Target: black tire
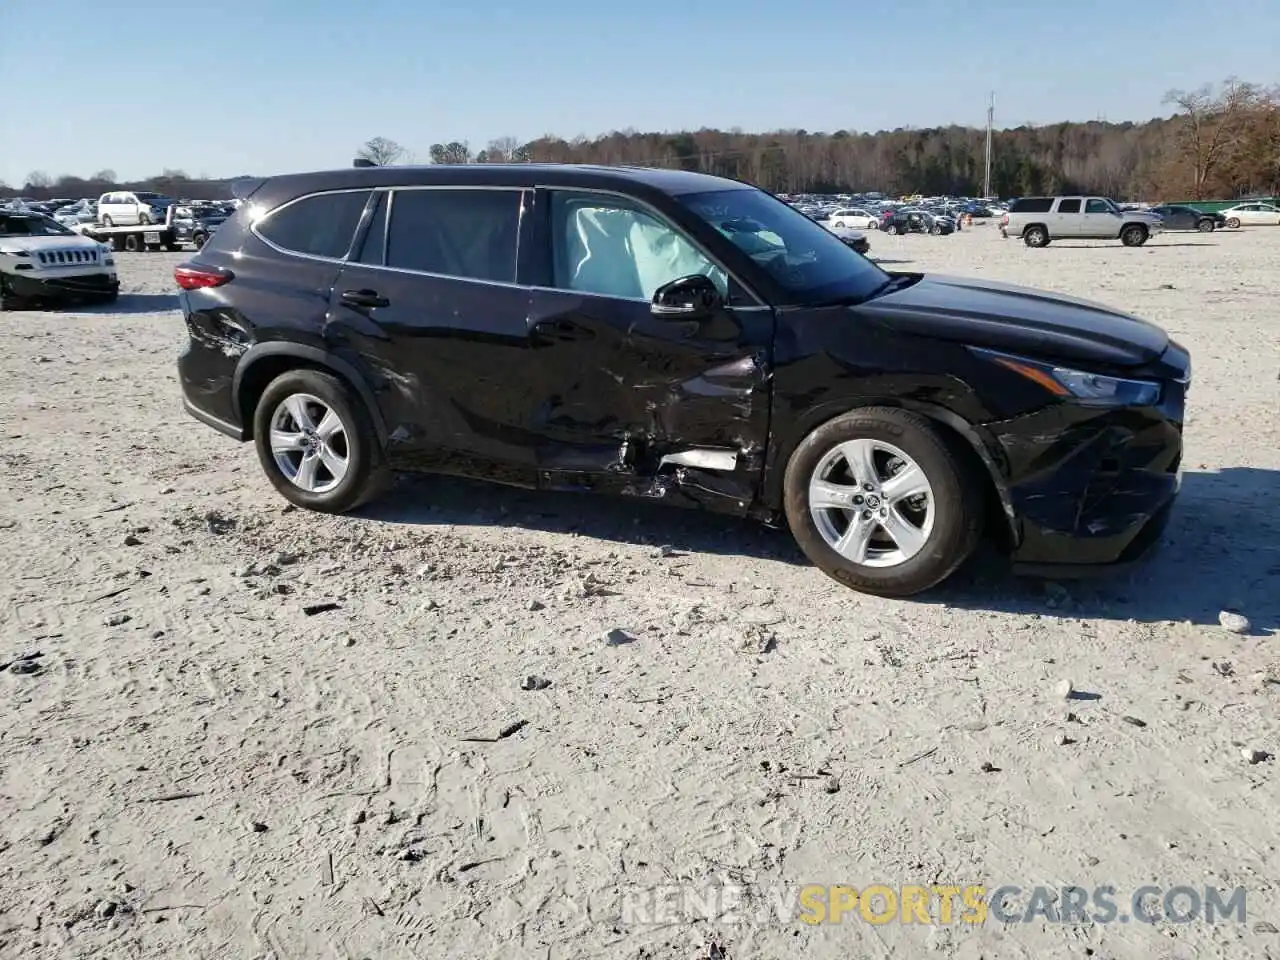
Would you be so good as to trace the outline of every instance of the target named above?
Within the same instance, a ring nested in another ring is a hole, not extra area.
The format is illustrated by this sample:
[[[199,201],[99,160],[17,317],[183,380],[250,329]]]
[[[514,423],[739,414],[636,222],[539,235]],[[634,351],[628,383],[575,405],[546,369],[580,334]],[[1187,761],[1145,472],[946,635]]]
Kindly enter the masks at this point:
[[[1123,245],[1131,247],[1139,247],[1143,245],[1148,238],[1148,231],[1143,225],[1132,224],[1123,228],[1120,234],[1120,239]]]
[[[123,249],[127,252],[135,253],[139,252],[143,249],[143,245],[139,236],[130,233],[123,238]]]
[[[1197,222],[1197,229],[1199,232],[1206,233],[1212,232],[1217,228],[1215,223],[1212,219],[1205,218]]]
[[[109,215],[104,215],[101,219],[101,223],[103,227],[109,228],[114,226],[114,223],[112,219]]]
[[[14,311],[23,309],[24,301],[11,291],[3,275],[0,275],[0,311]]]
[[[899,231],[897,225],[891,222],[884,227],[884,232],[889,235],[897,235]]]
[[[1238,229],[1241,225],[1241,221],[1235,217],[1227,218],[1226,225],[1227,227],[1233,229]]]
[[[153,224],[153,218],[148,214],[143,213],[139,215],[139,224],[144,226]]]
[[[851,589],[886,597],[906,597],[931,588],[949,577],[976,549],[983,531],[985,502],[979,476],[954,442],[923,416],[896,408],[860,408],[826,422],[810,433],[790,457],[784,480],[784,506],[790,528],[802,551],[825,573]],[[809,483],[814,472],[837,445],[856,439],[870,439],[892,444],[913,459],[927,477],[933,493],[935,515],[932,530],[918,553],[895,566],[876,567],[852,562],[830,546],[819,530],[809,508]]]
[[[207,240],[207,236],[203,232],[197,231],[191,236],[191,242],[197,249],[201,249]]]
[[[942,235],[942,228],[937,225],[933,225],[929,231],[931,235]]]
[[[329,373],[311,369],[297,369],[280,375],[267,386],[253,412],[254,441],[260,463],[271,482],[286,499],[298,506],[325,513],[342,513],[352,510],[382,493],[390,479],[385,457],[369,412],[360,397],[344,381]],[[271,419],[277,407],[290,396],[299,393],[312,395],[328,405],[337,415],[345,428],[348,467],[341,481],[332,490],[318,493],[304,490],[283,473],[276,461],[270,445]]]
[[[1040,248],[1048,246],[1050,240],[1048,232],[1046,228],[1042,226],[1031,226],[1024,231],[1023,238],[1025,245],[1032,248]]]

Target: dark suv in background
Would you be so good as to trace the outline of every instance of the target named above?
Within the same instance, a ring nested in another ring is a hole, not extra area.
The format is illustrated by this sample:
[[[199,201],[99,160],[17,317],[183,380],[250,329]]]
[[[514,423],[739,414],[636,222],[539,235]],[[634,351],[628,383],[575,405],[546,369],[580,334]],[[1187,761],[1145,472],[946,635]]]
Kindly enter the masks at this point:
[[[970,280],[887,272],[775,197],[742,183],[681,171],[523,164],[363,168],[276,177],[240,185],[244,206],[175,274],[190,338],[178,365],[186,407],[197,419],[255,447],[267,477],[290,502],[321,511],[348,511],[379,492],[392,469],[450,473],[540,489],[598,491],[787,523],[804,552],[823,570],[849,587],[886,595],[909,595],[944,580],[988,532],[1026,568],[1057,573],[1133,559],[1156,539],[1178,489],[1189,356],[1158,327],[1115,310],[1065,296]]]

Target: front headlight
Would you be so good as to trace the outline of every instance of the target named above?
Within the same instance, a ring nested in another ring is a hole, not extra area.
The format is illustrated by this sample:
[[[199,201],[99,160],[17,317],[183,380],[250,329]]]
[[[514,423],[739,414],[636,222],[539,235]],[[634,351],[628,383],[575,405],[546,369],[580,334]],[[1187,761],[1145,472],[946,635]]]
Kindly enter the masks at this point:
[[[1159,402],[1162,386],[1157,382],[1116,377],[1084,371],[984,350],[975,352],[1036,383],[1054,395],[1083,405],[1112,407],[1127,406],[1149,406]]]

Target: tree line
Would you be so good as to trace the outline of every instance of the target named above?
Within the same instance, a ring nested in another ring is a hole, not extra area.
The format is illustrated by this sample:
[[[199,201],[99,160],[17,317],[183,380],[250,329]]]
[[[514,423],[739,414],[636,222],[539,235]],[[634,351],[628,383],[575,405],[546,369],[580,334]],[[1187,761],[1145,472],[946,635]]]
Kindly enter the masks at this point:
[[[1143,122],[1068,122],[994,130],[990,192],[1001,197],[1067,192],[1092,193],[1123,199],[1233,199],[1240,196],[1280,194],[1280,89],[1231,79],[1217,85],[1170,92],[1165,101],[1172,115]],[[879,132],[782,130],[764,133],[709,129],[672,133],[617,131],[593,139],[546,136],[524,143],[512,137],[497,138],[478,151],[460,141],[431,144],[427,159],[432,163],[571,162],[676,167],[748,181],[775,192],[814,193],[879,191],[892,195],[911,194],[978,196],[984,191],[986,131],[954,125],[927,129],[904,128]],[[160,176],[129,184],[117,184],[111,170],[83,179],[32,174],[20,190],[0,190],[1,195],[91,197],[111,189],[133,188],[197,198],[226,196],[227,181],[191,179],[180,171],[166,170]],[[357,154],[379,164],[419,161],[394,140],[379,136],[365,143]]]

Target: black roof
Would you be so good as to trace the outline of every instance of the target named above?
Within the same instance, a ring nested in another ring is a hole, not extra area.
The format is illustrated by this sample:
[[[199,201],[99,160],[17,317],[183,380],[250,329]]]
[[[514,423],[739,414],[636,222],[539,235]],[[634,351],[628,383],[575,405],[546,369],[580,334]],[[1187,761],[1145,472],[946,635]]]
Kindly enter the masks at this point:
[[[275,176],[258,180],[273,203],[317,191],[398,186],[454,185],[467,186],[549,187],[611,189],[627,192],[654,192],[671,195],[717,190],[750,188],[741,182],[695,172],[660,168],[570,164],[519,163],[515,164],[398,165],[352,168]],[[245,197],[257,192],[240,186],[236,194]]]

